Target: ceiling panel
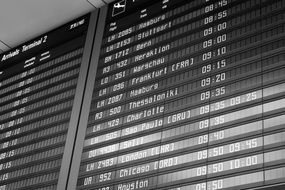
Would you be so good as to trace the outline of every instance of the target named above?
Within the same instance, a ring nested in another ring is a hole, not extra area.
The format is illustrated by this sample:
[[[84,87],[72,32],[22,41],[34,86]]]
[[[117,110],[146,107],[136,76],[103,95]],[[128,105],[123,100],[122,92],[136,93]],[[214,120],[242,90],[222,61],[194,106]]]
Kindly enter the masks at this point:
[[[14,47],[41,34],[57,27],[71,20],[87,13],[95,9],[93,6],[85,0],[20,0],[1,0],[0,3],[0,40],[10,46]]]
[[[0,0],[0,50],[6,51],[10,48],[16,47],[18,45],[36,37],[74,19],[94,10],[97,7],[101,7],[107,3],[115,0]]]

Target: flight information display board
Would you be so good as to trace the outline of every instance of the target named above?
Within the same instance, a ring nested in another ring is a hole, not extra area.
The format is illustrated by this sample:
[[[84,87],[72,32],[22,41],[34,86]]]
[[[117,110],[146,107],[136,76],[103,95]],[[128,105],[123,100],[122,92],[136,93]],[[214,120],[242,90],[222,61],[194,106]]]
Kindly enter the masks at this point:
[[[109,5],[92,98],[77,183],[77,189],[115,190],[152,189],[197,190],[239,189],[281,185],[285,182],[285,74],[285,1],[280,0],[120,0]]]
[[[67,24],[7,52],[0,55],[0,190],[27,189],[56,189],[62,162],[69,125],[80,69],[89,20],[89,14]]]

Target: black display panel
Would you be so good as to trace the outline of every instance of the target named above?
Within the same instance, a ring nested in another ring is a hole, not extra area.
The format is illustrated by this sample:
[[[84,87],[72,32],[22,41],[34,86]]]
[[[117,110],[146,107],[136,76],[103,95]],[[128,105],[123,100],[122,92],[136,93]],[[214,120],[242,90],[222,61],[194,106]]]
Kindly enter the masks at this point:
[[[76,189],[117,190],[140,189],[212,190],[225,189],[271,188],[284,187],[285,159],[285,132],[284,128],[285,92],[285,18],[285,2],[281,0],[143,0],[137,1],[119,0],[109,5],[107,10],[103,37],[99,55],[95,81],[92,87],[93,93],[89,109],[84,143],[79,139],[83,147]]]
[[[50,32],[40,36],[11,50],[0,55],[0,190],[29,189],[56,189],[60,174],[67,136],[69,130],[71,115],[73,111],[73,106],[82,63],[85,42],[90,18],[90,13],[77,19]]]

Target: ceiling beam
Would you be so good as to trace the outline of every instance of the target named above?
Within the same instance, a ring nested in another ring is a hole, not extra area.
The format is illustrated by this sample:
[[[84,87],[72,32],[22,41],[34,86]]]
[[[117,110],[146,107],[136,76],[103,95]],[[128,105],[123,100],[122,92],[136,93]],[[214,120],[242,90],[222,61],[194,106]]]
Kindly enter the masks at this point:
[[[115,0],[103,0],[107,3],[110,3],[114,1]]]
[[[106,3],[104,1],[100,0],[87,0],[90,4],[97,8],[98,8],[105,5]]]
[[[1,40],[0,41],[0,51],[1,49],[0,53],[7,51],[10,49],[11,49],[8,45]]]

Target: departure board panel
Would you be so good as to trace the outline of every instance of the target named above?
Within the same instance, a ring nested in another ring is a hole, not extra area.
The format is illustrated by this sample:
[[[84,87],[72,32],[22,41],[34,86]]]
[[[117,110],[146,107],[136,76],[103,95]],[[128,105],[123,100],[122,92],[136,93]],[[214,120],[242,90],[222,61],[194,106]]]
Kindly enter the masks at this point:
[[[91,102],[88,109],[88,123],[86,127],[85,138],[82,144],[83,148],[76,187],[79,190],[142,190],[151,189],[194,190],[223,190],[257,188],[262,189],[285,185],[285,179],[285,59],[285,1],[281,0],[119,0],[109,5],[107,9],[104,32],[99,55]]]
[[[80,70],[90,15],[88,14],[39,37],[34,39],[0,55],[0,190],[28,189],[57,189],[58,180],[60,173],[70,121]]]

